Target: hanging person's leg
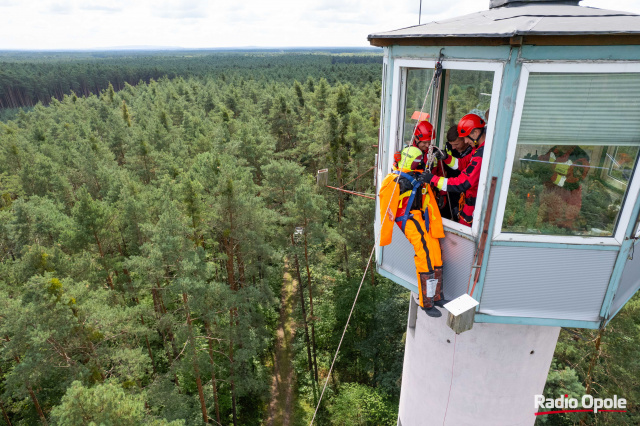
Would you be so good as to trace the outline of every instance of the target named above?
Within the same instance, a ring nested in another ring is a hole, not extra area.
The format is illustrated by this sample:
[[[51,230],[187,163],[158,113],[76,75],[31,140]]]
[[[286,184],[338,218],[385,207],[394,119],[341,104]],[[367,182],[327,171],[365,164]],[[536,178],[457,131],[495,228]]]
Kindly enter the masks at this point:
[[[430,237],[430,234],[426,234],[425,239],[427,246],[429,259],[433,269],[434,277],[438,282],[433,300],[435,305],[441,307],[446,303],[448,303],[448,300],[444,300],[443,273],[443,265],[440,246],[439,239]],[[420,217],[419,223],[422,223],[422,217]],[[425,225],[423,229],[427,229]]]
[[[439,307],[443,307],[450,300],[445,299],[444,293],[443,280],[443,266],[434,267],[434,276],[438,281],[436,289],[436,294],[434,297],[434,305]]]
[[[414,260],[416,267],[420,306],[431,316],[441,316],[440,312],[434,308],[434,302],[441,299],[436,287],[435,293],[430,298],[427,292],[428,280],[437,280],[436,273],[436,266],[441,271],[442,262],[439,241],[430,237],[428,232],[424,220],[420,211],[412,211],[413,217],[407,220],[405,227],[404,234],[412,245],[415,253]]]

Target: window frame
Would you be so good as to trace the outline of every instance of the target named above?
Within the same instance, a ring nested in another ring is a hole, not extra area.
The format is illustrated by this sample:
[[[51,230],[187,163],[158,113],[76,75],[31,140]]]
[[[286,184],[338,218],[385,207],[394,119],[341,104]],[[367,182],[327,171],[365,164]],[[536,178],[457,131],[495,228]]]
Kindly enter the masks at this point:
[[[493,141],[496,117],[498,109],[501,86],[504,71],[505,61],[442,60],[442,69],[449,70],[494,71],[490,107],[491,113],[487,125],[487,132],[483,157],[483,165],[481,169],[476,206],[482,206],[483,200],[486,195],[488,168]],[[435,68],[436,60],[404,59],[400,58],[394,60],[394,74],[392,91],[391,120],[390,126],[389,145],[390,149],[387,153],[387,173],[390,172],[396,147],[402,146],[402,136],[404,121],[404,115],[407,75],[408,69],[418,69],[422,68],[431,69]],[[479,223],[482,209],[477,207],[474,211],[474,218],[471,228],[447,219],[443,219],[443,227],[474,238],[479,234]],[[443,116],[446,111],[446,104],[449,82],[449,78],[441,79],[444,96],[442,104],[443,111],[438,111],[437,119],[444,123]],[[445,133],[434,122],[434,129],[438,128],[439,143],[444,141]]]
[[[509,138],[502,182],[500,192],[493,236],[493,241],[507,241],[591,245],[621,245],[631,217],[632,210],[636,203],[640,189],[640,173],[635,169],[631,177],[627,191],[623,199],[623,205],[618,218],[614,234],[610,237],[574,236],[511,233],[502,231],[504,216],[513,167],[524,104],[530,73],[559,73],[612,74],[629,73],[640,74],[640,62],[608,62],[589,63],[581,62],[524,62],[522,66],[515,107]],[[640,169],[640,159],[636,168]]]

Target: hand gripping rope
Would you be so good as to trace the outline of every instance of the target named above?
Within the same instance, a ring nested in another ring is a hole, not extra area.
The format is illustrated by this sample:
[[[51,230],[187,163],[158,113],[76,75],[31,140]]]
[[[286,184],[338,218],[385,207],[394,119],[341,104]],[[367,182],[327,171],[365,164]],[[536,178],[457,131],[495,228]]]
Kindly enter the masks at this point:
[[[375,236],[374,245],[371,252],[364,272],[356,294],[346,323],[329,371],[311,421],[310,426],[313,424],[321,403],[324,394],[342,343],[359,295],[376,247],[379,243],[382,226],[385,220],[387,220],[388,216],[385,212],[389,209],[394,194],[398,186],[398,180],[397,178],[389,202],[385,210],[380,210],[381,222],[380,228]],[[423,102],[422,107],[420,112],[423,112],[428,97],[435,80],[441,73],[442,67],[441,63],[443,56],[441,48],[439,60],[436,64],[434,73],[430,82],[427,93]],[[405,166],[404,162],[400,166],[400,170]],[[413,132],[415,132],[418,123],[417,122]],[[431,155],[432,147],[431,145],[429,155]]]

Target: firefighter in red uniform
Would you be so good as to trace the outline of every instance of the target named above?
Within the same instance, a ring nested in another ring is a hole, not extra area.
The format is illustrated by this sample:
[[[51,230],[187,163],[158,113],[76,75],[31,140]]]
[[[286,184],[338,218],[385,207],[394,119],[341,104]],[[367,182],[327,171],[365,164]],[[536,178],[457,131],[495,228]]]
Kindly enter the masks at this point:
[[[425,171],[427,158],[427,152],[432,141],[435,137],[432,124],[427,121],[420,121],[417,125],[414,131],[414,135],[412,138],[412,146],[420,149],[423,152],[421,169]],[[401,154],[400,150],[394,154],[394,161],[393,166],[397,169]]]
[[[466,143],[464,138],[459,137],[457,127],[457,125],[453,125],[448,130],[446,136],[447,142],[445,146],[445,150],[448,155],[459,159],[463,158],[471,153],[472,147]],[[461,195],[460,193],[447,193],[441,190],[439,200],[440,210],[443,218],[449,219],[455,221],[459,221],[459,213],[460,207],[459,203]],[[445,175],[443,177],[452,178],[458,177],[461,174],[462,170],[450,168],[448,165],[442,162],[443,167],[437,170]]]
[[[472,148],[471,153],[463,158],[456,158],[446,153],[446,151],[437,150],[435,156],[446,164],[449,168],[462,171],[458,177],[450,178],[434,175],[428,170],[423,173],[420,180],[430,183],[440,190],[461,194],[460,201],[459,222],[467,226],[472,224],[477,194],[486,133],[486,123],[481,117],[475,114],[467,114],[461,118],[458,124],[458,135],[466,141]]]

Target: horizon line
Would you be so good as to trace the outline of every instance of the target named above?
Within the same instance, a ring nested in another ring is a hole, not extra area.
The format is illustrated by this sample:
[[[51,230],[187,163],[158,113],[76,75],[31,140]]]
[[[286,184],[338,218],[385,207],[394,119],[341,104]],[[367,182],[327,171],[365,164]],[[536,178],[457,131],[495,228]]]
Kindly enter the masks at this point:
[[[332,49],[358,49],[377,50],[381,48],[374,46],[267,46],[250,46],[228,47],[195,47],[197,48],[174,46],[116,46],[112,47],[74,48],[30,48],[26,49],[20,48],[6,48],[0,47],[0,52],[85,52],[108,51],[196,51],[219,50],[297,50]]]

